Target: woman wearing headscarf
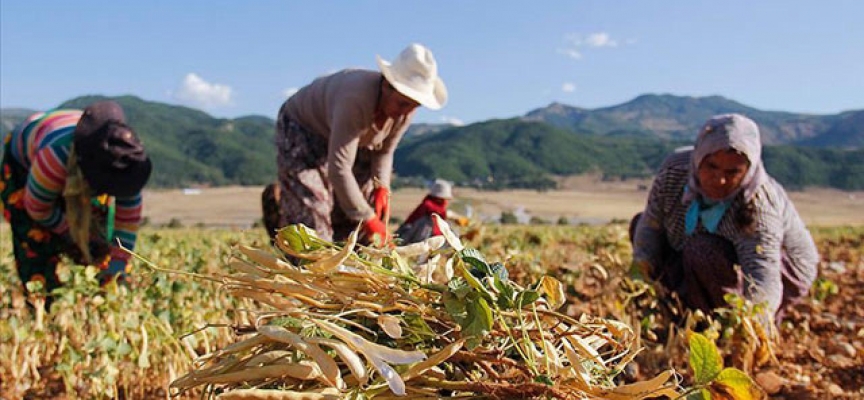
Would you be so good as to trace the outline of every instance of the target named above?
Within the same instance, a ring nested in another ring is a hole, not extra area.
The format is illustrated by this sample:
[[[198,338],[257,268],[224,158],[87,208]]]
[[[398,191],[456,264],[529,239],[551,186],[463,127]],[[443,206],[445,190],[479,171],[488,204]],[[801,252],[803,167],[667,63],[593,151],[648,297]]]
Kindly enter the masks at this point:
[[[767,307],[763,322],[772,317],[778,322],[782,319],[784,308],[804,298],[817,275],[819,256],[811,236],[782,186],[766,173],[762,162],[760,132],[755,122],[740,114],[725,114],[710,118],[700,130],[693,150],[679,152],[666,159],[655,179],[643,213],[635,218],[631,227],[634,250],[634,262],[641,272],[677,294],[687,308],[706,311],[725,306],[724,294],[739,293],[754,303],[765,303]]]
[[[22,283],[41,281],[48,292],[61,285],[55,272],[60,255],[65,254],[78,264],[99,266],[101,282],[125,276],[129,254],[120,248],[134,249],[142,209],[141,190],[149,177],[152,166],[138,137],[126,123],[122,108],[114,101],[100,101],[90,105],[83,110],[61,109],[31,115],[4,139],[3,161],[0,165],[0,199],[3,205],[5,219],[10,222],[16,268]]]
[[[362,226],[362,241],[367,243],[382,242],[387,239],[386,220],[389,214],[389,191],[395,149],[410,124],[416,109],[421,105],[434,110],[440,109],[447,101],[447,89],[438,74],[437,64],[430,50],[420,44],[411,44],[391,63],[378,57],[380,72],[360,69],[346,69],[317,79],[294,94],[281,107],[277,120],[276,133],[278,185],[267,186],[262,196],[265,226],[272,238],[278,228],[291,224],[301,223],[315,230],[320,237],[329,240],[343,241],[358,225]]]
[[[442,235],[441,229],[432,217],[435,213],[445,220],[448,218],[448,208],[449,202],[452,198],[452,186],[450,182],[442,179],[437,179],[430,185],[428,194],[424,197],[420,204],[411,212],[403,223],[395,232],[395,236],[400,240],[402,244],[408,244],[422,241],[430,237]]]

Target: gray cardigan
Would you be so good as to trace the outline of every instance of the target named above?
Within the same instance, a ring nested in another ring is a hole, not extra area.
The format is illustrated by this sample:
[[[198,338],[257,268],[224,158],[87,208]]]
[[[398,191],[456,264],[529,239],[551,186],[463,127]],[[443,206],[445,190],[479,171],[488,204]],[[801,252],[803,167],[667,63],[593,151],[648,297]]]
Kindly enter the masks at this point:
[[[734,245],[745,280],[745,297],[756,303],[767,302],[769,312],[773,315],[781,303],[783,291],[781,271],[781,254],[785,253],[791,263],[792,271],[809,287],[816,278],[819,255],[810,234],[782,186],[770,177],[753,195],[756,212],[755,232],[751,234],[740,231],[735,222],[736,209],[744,205],[736,201],[721,219],[716,234],[728,240]],[[674,154],[666,159],[655,179],[643,214],[637,226],[634,241],[634,263],[644,262],[657,269],[665,240],[675,251],[681,251],[688,237],[685,233],[685,215],[691,201],[683,201],[683,195],[690,172],[691,151]],[[705,231],[700,224],[697,230]]]

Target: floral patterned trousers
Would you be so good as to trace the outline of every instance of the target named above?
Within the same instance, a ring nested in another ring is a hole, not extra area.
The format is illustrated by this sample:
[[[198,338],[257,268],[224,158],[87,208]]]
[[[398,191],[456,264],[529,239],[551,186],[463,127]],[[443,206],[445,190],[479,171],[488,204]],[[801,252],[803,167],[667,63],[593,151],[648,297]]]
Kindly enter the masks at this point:
[[[268,186],[262,194],[262,206],[264,214],[264,224],[272,238],[275,234],[275,230],[288,225],[301,223],[315,230],[320,237],[326,240],[343,241],[357,227],[357,221],[352,221],[337,204],[329,179],[327,158],[328,144],[326,138],[305,129],[282,113],[277,122],[275,142],[277,149],[278,182]],[[353,173],[364,195],[368,198],[373,190],[373,182],[371,176],[371,153],[361,148],[357,155],[353,169]]]

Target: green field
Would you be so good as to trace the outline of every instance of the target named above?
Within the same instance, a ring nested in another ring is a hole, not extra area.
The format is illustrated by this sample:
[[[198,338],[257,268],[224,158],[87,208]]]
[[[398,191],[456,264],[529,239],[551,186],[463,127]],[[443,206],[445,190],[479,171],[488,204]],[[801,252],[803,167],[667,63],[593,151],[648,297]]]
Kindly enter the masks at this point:
[[[190,275],[230,273],[227,265],[239,244],[265,248],[262,230],[168,229],[143,229],[137,251],[160,268],[179,271],[171,274],[151,269],[135,261],[134,283],[130,288],[109,286],[101,290],[93,280],[93,269],[63,266],[60,276],[68,282],[49,314],[29,312],[13,267],[7,224],[0,225],[0,387],[2,398],[107,398],[121,396],[128,398],[165,398],[170,382],[188,372],[194,359],[238,340],[231,326],[250,325],[249,303],[239,302],[213,282]],[[637,291],[627,273],[631,254],[624,225],[576,226],[505,226],[477,223],[463,230],[463,241],[483,253],[490,262],[503,261],[513,281],[526,286],[547,274],[565,283],[567,301],[559,311],[576,318],[586,315],[620,320],[636,328],[642,350],[630,371],[619,380],[646,380],[671,367],[682,374],[681,388],[693,386],[683,332],[670,328],[650,291]],[[808,302],[799,306],[781,330],[780,340],[769,347],[774,352],[773,359],[758,367],[753,359],[758,349],[745,347],[731,335],[720,335],[717,343],[729,363],[762,380],[770,373],[780,377],[780,394],[806,393],[819,398],[840,394],[862,396],[861,374],[844,373],[864,368],[864,296],[855,283],[864,277],[864,228],[833,228],[813,230],[824,259],[821,278]],[[709,335],[728,329],[743,329],[742,325],[701,325]]]

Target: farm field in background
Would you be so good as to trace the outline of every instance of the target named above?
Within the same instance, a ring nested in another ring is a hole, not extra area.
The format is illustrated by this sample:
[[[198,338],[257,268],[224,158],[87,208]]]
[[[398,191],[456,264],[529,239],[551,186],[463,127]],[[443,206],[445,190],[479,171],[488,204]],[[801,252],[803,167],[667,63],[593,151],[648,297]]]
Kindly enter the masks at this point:
[[[541,192],[530,190],[480,191],[475,189],[455,188],[452,209],[462,213],[470,205],[475,219],[498,220],[503,212],[524,212],[525,218],[535,217],[555,224],[563,216],[573,224],[585,223],[594,224],[628,220],[645,206],[650,181],[601,182],[589,176],[568,178],[560,183],[562,190]],[[151,225],[162,226],[172,221],[184,226],[231,227],[250,227],[261,218],[260,199],[262,187],[234,187],[207,188],[189,191],[185,195],[183,190],[145,190],[145,216]],[[807,224],[813,226],[864,225],[864,192],[846,192],[828,189],[809,189],[801,192],[790,192],[791,198]],[[407,188],[393,191],[392,214],[393,218],[405,218],[419,203],[426,194],[426,190]]]
[[[566,284],[567,302],[560,310],[576,318],[583,314],[620,320],[636,328],[642,349],[633,366],[616,378],[625,382],[648,379],[673,366],[682,376],[682,387],[692,386],[683,331],[686,326],[715,337],[727,364],[741,367],[778,398],[859,398],[864,395],[864,300],[864,227],[812,228],[823,259],[810,300],[796,307],[780,330],[781,341],[769,348],[774,356],[759,368],[754,368],[756,354],[764,351],[723,335],[723,327],[694,319],[679,328],[664,318],[656,298],[626,274],[631,254],[624,223],[586,226],[474,224],[463,232],[465,243],[480,250],[490,262],[503,261],[514,281],[525,286],[548,274]],[[92,280],[93,271],[78,267],[61,269],[63,278],[72,281],[50,315],[33,314],[26,308],[12,262],[7,224],[0,227],[0,398],[92,398],[121,395],[127,398],[165,398],[168,383],[189,371],[192,359],[238,340],[229,325],[248,320],[239,303],[213,283],[184,275],[155,272],[136,262],[135,283],[130,289],[110,287],[101,291]],[[162,268],[197,274],[227,272],[229,260],[240,243],[264,249],[266,240],[262,230],[186,229],[144,228],[140,235],[139,253]]]

